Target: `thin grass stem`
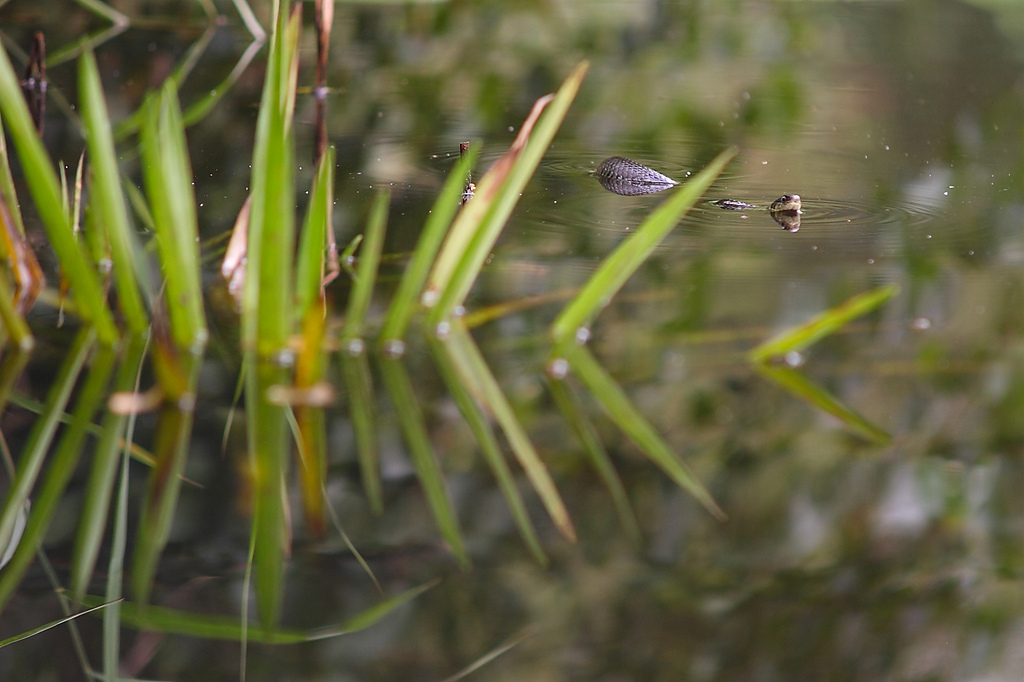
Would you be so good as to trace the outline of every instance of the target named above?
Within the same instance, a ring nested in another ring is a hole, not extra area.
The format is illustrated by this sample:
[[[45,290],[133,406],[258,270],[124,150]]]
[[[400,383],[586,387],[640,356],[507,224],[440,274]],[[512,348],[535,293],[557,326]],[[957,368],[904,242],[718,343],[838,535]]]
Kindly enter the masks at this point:
[[[87,484],[80,522],[72,556],[70,590],[75,599],[80,600],[85,594],[92,576],[104,534],[108,525],[110,500],[113,492],[118,463],[122,461],[121,452],[128,449],[123,435],[130,415],[118,414],[108,409],[101,425],[100,437],[95,447],[90,475]],[[113,388],[115,392],[135,392],[146,346],[146,340],[138,337],[129,337],[123,351],[120,366],[114,379]]]
[[[41,544],[66,487],[75,469],[82,452],[82,444],[86,436],[86,428],[90,423],[106,392],[116,356],[114,350],[108,347],[100,347],[93,359],[92,365],[77,395],[70,425],[62,434],[60,441],[49,462],[46,475],[34,497],[32,507],[23,535],[16,551],[0,576],[0,612],[17,588]]]
[[[122,623],[128,627],[204,639],[240,641],[244,630],[247,641],[265,644],[296,644],[324,640],[359,631],[374,625],[397,608],[431,588],[435,583],[429,583],[405,591],[387,599],[336,625],[308,630],[291,630],[267,626],[257,623],[240,623],[236,616],[221,616],[209,614],[190,613],[165,607],[127,602],[121,602]],[[89,607],[99,605],[100,599],[86,596],[85,603]]]
[[[44,462],[62,413],[69,399],[80,372],[95,342],[95,329],[85,328],[79,331],[70,347],[65,360],[53,382],[39,419],[33,426],[18,463],[18,468],[7,494],[0,517],[0,547],[8,547],[17,518],[29,497]]]

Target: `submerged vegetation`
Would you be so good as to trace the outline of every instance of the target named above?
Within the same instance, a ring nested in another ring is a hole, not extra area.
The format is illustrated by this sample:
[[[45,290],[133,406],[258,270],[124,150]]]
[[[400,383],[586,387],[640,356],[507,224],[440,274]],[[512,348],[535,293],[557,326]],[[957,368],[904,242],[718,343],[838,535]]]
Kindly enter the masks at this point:
[[[67,586],[67,609],[103,610],[104,626],[103,676],[116,680],[121,627],[252,642],[295,643],[343,634],[369,626],[430,586],[418,586],[387,598],[355,618],[308,631],[282,628],[280,613],[295,516],[313,537],[326,534],[337,516],[327,500],[327,408],[343,387],[356,440],[364,495],[378,515],[385,506],[374,404],[381,389],[395,408],[405,446],[439,533],[461,566],[470,567],[471,557],[405,358],[411,337],[428,347],[431,358],[497,483],[523,542],[539,564],[549,561],[503,442],[562,538],[575,542],[577,530],[550,470],[482,352],[467,320],[467,301],[507,222],[586,78],[586,61],[569,71],[557,92],[538,99],[510,148],[480,177],[468,202],[466,188],[480,145],[470,145],[441,188],[381,321],[370,319],[392,201],[388,189],[378,191],[352,253],[338,255],[333,232],[335,153],[318,123],[317,161],[305,215],[298,217],[295,127],[302,7],[276,2],[253,152],[249,198],[241,209],[222,269],[239,303],[241,373],[238,377],[247,442],[247,492],[252,513],[250,558],[258,616],[213,617],[151,605],[156,574],[171,531],[189,452],[197,388],[209,334],[202,282],[196,191],[186,141],[186,126],[210,108],[215,98],[182,111],[174,75],[148,95],[142,108],[118,125],[106,109],[95,57],[87,40],[78,55],[78,88],[86,151],[77,182],[67,182],[49,157],[11,61],[0,49],[0,111],[30,195],[16,198],[6,149],[0,148],[1,209],[9,271],[0,277],[0,311],[7,343],[0,372],[0,409],[17,398],[14,386],[34,343],[25,315],[42,276],[25,239],[19,203],[31,201],[54,249],[68,296],[62,306],[79,329],[16,462],[6,458],[11,477],[0,518],[0,544],[6,565],[0,576],[0,613],[34,561],[80,455],[93,456]],[[666,199],[605,258],[547,328],[547,387],[564,423],[577,436],[613,503],[626,536],[636,543],[640,534],[624,486],[581,402],[595,402],[646,457],[717,519],[729,514],[588,348],[594,321],[728,165],[737,152],[729,147],[681,185],[625,159],[598,168],[599,180],[612,182],[628,171],[626,196],[670,189]],[[748,355],[755,371],[874,443],[886,444],[890,436],[797,371],[805,348],[882,305],[899,291],[885,286],[861,294],[761,344]],[[129,503],[129,459],[150,467],[149,483],[137,508]],[[148,448],[133,441],[134,422],[143,411],[157,413],[157,428]],[[350,285],[344,314],[332,310],[327,288],[343,268]],[[118,163],[117,144],[138,150],[142,192]],[[331,2],[316,2],[320,50],[329,44]],[[101,556],[107,559],[105,592],[90,595]],[[343,386],[332,384],[332,367],[340,370]],[[292,501],[293,477],[300,496]]]

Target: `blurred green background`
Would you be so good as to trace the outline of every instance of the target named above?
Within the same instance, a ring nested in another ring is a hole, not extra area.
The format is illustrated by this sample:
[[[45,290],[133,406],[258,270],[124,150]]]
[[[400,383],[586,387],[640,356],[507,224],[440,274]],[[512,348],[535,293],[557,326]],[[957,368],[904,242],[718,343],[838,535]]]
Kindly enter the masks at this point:
[[[719,523],[676,487],[595,411],[594,417],[640,520],[643,546],[630,546],[607,494],[543,389],[547,328],[560,305],[534,305],[483,324],[473,332],[556,478],[580,534],[579,544],[567,546],[534,508],[553,566],[538,567],[522,544],[471,437],[421,348],[407,355],[475,565],[461,573],[437,537],[385,400],[379,407],[387,511],[372,518],[359,486],[352,432],[344,403],[330,415],[330,495],[348,531],[389,594],[440,576],[443,582],[377,626],[351,637],[286,647],[249,646],[247,676],[253,680],[442,680],[511,640],[519,643],[469,678],[493,680],[1015,680],[1024,678],[1024,252],[1024,14],[1016,1],[760,2],[533,0],[529,2],[338,3],[329,70],[329,136],[338,149],[336,230],[343,244],[359,232],[374,188],[386,183],[394,193],[383,276],[393,283],[463,140],[483,140],[479,174],[506,149],[536,98],[554,89],[581,58],[593,62],[578,99],[522,199],[471,299],[470,311],[574,289],[661,199],[610,195],[590,175],[602,158],[623,154],[682,181],[731,143],[741,151],[707,196],[765,204],[783,193],[801,194],[805,212],[799,232],[785,233],[763,212],[728,213],[702,202],[676,229],[592,329],[591,348],[673,448],[689,462],[731,518]],[[238,613],[248,534],[240,428],[219,448],[238,370],[237,323],[217,283],[212,245],[207,297],[216,314],[186,475],[205,488],[183,487],[172,540],[158,574],[155,601],[191,610]],[[115,120],[131,113],[207,31],[209,41],[180,92],[186,108],[223,80],[252,41],[230,2],[213,2],[224,22],[208,20],[198,3],[125,0],[114,5],[133,25],[95,48]],[[188,130],[203,240],[229,231],[245,195],[264,64],[262,51],[210,113]],[[795,359],[804,375],[894,437],[886,447],[867,443],[840,422],[755,374],[744,354],[773,333],[883,282],[900,284],[901,295]],[[310,542],[296,523],[296,547],[288,568],[284,621],[299,628],[334,622],[375,602],[376,590],[338,539]],[[239,645],[177,637],[134,637],[123,641],[131,675],[155,679],[222,680],[238,677]],[[12,0],[0,7],[2,38],[12,54],[43,29],[51,54],[106,24],[70,1]],[[0,650],[0,677],[21,680],[79,679],[81,672],[64,629]],[[45,139],[55,157],[74,165],[83,145],[76,121],[75,61],[50,67],[51,98]],[[41,396],[71,333],[54,328],[56,309],[38,304],[30,320],[40,340],[23,391]],[[0,639],[60,616],[42,575],[30,577],[0,622]],[[313,99],[307,92],[296,105],[301,187],[312,176]],[[47,540],[55,565],[66,565],[78,503],[73,489]],[[299,86],[312,84],[315,44],[309,2]],[[16,456],[30,416],[10,409],[1,426]],[[100,637],[98,624],[82,621],[85,637]],[[137,161],[126,152],[123,168],[137,177]],[[269,9],[256,3],[256,14],[269,26]]]

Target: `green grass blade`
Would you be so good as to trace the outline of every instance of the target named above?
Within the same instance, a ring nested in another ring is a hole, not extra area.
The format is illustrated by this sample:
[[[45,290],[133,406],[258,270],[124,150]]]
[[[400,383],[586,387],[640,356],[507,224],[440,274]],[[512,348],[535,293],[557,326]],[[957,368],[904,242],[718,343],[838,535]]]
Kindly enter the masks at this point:
[[[95,224],[108,235],[113,265],[113,272],[119,303],[129,329],[136,335],[144,335],[148,325],[148,317],[136,277],[135,265],[139,260],[139,252],[134,248],[125,199],[122,190],[110,122],[95,57],[92,52],[86,50],[79,61],[79,80],[80,106],[92,170],[91,205],[95,214]]]
[[[364,234],[356,234],[339,256],[340,267],[347,272],[353,280],[357,277],[356,273],[352,265],[355,261],[355,253],[362,242]]]
[[[236,617],[190,613],[164,607],[127,602],[121,603],[121,612],[124,625],[138,629],[205,639],[240,641],[244,630],[249,641],[266,644],[294,644],[327,639],[353,633],[374,625],[397,608],[431,588],[436,583],[429,583],[400,593],[336,625],[306,631],[279,629],[256,623],[241,624]],[[88,606],[99,605],[101,598],[89,596],[82,601]]]
[[[148,601],[159,558],[168,539],[189,449],[195,406],[195,389],[202,357],[182,352],[182,362],[174,367],[183,374],[181,380],[185,388],[183,394],[161,408],[155,439],[156,466],[151,470],[142,510],[132,566],[132,589],[137,601],[144,603]]]
[[[5,353],[0,363],[0,415],[2,415],[11,396],[11,391],[24,370],[30,357],[31,353],[16,348],[9,352]]]
[[[30,412],[42,415],[46,410],[45,405],[36,401],[28,399],[17,394],[11,394],[9,399],[12,404]],[[147,467],[155,466],[155,459],[151,453],[137,444],[131,444],[131,457]],[[88,428],[90,434],[96,437],[102,436],[102,429],[100,425],[92,424]],[[56,418],[59,423],[70,424],[70,415],[62,411]]]
[[[412,258],[405,270],[398,288],[392,300],[380,334],[379,348],[387,354],[400,355],[404,345],[403,341],[416,305],[437,253],[459,207],[466,180],[479,151],[479,144],[473,144],[455,165],[432,208],[413,252]]]
[[[345,347],[348,342],[355,341],[362,343],[365,325],[365,319],[372,295],[383,245],[390,198],[390,191],[386,189],[377,193],[371,208],[364,240],[360,246],[356,278],[350,296],[345,318],[345,326],[341,346]]]
[[[802,373],[787,367],[776,367],[755,362],[754,369],[765,378],[821,410],[836,417],[848,427],[866,439],[878,445],[888,445],[892,439],[887,432],[871,423],[864,417],[839,401],[831,394],[818,385],[812,382]]]
[[[551,334],[557,344],[574,339],[578,329],[588,326],[596,315],[606,306],[623,285],[648,258],[652,252],[703,194],[735,154],[735,149],[727,149],[698,174],[689,180],[651,214],[632,235],[620,244],[613,253],[604,260],[579,293],[562,312],[551,327]]]
[[[458,682],[464,679],[520,644],[533,634],[528,629],[509,641],[488,652],[455,674],[441,681],[443,682]]]
[[[122,187],[136,216],[146,230],[151,232],[155,232],[155,222],[152,215],[143,193],[127,175],[122,174]]]
[[[443,538],[447,541],[453,553],[464,568],[470,566],[470,559],[463,542],[456,515],[446,492],[442,473],[428,435],[419,405],[415,397],[410,379],[403,365],[398,362],[384,362],[380,369],[389,395],[393,404],[415,468],[430,508]]]
[[[298,61],[297,47],[301,16],[296,13],[291,21],[284,5],[272,39],[266,79],[258,115],[250,193],[253,198],[250,211],[247,250],[248,273],[243,301],[243,343],[246,348],[255,350],[260,357],[268,358],[281,351],[294,327],[293,294],[295,188],[294,183],[294,141],[293,120]]]
[[[723,520],[727,517],[708,492],[685,463],[674,454],[649,423],[632,404],[622,390],[603,369],[585,347],[574,344],[567,344],[565,358],[579,379],[592,394],[607,414],[633,441],[649,459],[659,466],[682,488],[687,491],[718,519]]]
[[[10,159],[5,135],[0,135],[0,195],[14,222],[15,227],[21,235],[25,234],[23,219],[13,178],[10,167]],[[2,124],[2,117],[0,117],[0,124]]]
[[[592,463],[609,492],[624,530],[633,544],[639,547],[641,540],[640,530],[624,487],[607,452],[593,426],[583,413],[564,381],[551,378],[547,383],[557,407],[580,441]]]
[[[576,533],[564,503],[547,468],[539,456],[494,376],[491,372],[468,330],[459,320],[452,325],[450,337],[443,344],[444,349],[456,368],[463,382],[487,411],[492,414],[504,433],[513,452],[541,500],[553,522],[565,538],[572,542],[576,541]]]
[[[262,26],[259,22],[249,4],[244,0],[232,0],[234,6],[247,29],[253,37],[256,42],[262,44],[266,38],[266,33]]]
[[[574,69],[554,96],[540,99],[535,106],[534,113],[544,106],[543,113],[536,119],[528,119],[511,149],[491,167],[478,184],[475,195],[456,219],[430,276],[427,287],[427,302],[436,297],[436,307],[428,317],[434,325],[450,315],[455,307],[462,305],[519,198],[558,129],[581,84],[589,63],[583,62]]]
[[[129,494],[129,464],[136,421],[136,415],[132,414],[128,420],[124,445],[121,457],[119,482],[113,520],[113,529],[107,573],[106,592],[107,601],[114,603],[103,615],[103,670],[106,682],[117,682],[118,678],[120,657],[120,636],[121,628],[120,605],[124,589],[123,581],[128,529],[127,521]],[[139,355],[140,365],[135,377],[134,392],[138,392],[141,378],[141,360],[145,354],[145,347]]]
[[[514,477],[483,411],[463,384],[454,365],[440,340],[431,340],[430,344],[434,359],[462,415],[474,435],[486,462],[493,472],[521,536],[538,563],[548,565],[548,559],[544,552],[516,483]],[[385,358],[383,362],[398,362],[398,358]]]
[[[790,352],[799,352],[841,328],[852,320],[876,309],[886,301],[899,293],[899,287],[894,284],[888,284],[855,296],[844,302],[811,318],[806,322],[785,331],[759,345],[750,352],[750,360],[756,363],[762,363],[781,357]]]
[[[151,96],[145,107],[141,133],[143,170],[147,196],[152,209],[158,249],[166,282],[166,294],[172,335],[178,347],[194,353],[201,352],[208,338],[201,286],[201,267],[198,238],[198,227],[192,174],[177,95],[173,84],[168,78],[158,96]]]
[[[103,403],[115,359],[115,352],[111,347],[101,346],[93,359],[92,365],[77,395],[71,423],[63,432],[57,447],[49,460],[46,475],[33,499],[33,503],[22,538],[13,556],[0,575],[0,612],[4,607],[12,594],[16,590],[42,542],[55,512],[80,458],[87,427],[98,407]]]
[[[378,515],[383,512],[383,494],[378,454],[375,420],[377,402],[373,388],[369,363],[367,354],[361,349],[357,354],[343,349],[340,353],[340,362],[344,380],[348,393],[348,404],[357,446],[360,469],[364,490],[373,513]]]
[[[263,45],[263,38],[251,43],[243,53],[230,73],[219,83],[198,100],[189,105],[183,113],[183,120],[186,126],[190,126],[203,119],[235,84],[249,66],[256,55],[261,49]]]
[[[299,474],[300,488],[308,527],[313,537],[322,537],[326,528],[323,492],[327,473],[327,446],[326,423],[323,405],[325,401],[316,402],[308,398],[294,404],[296,438],[298,457],[301,466]],[[318,297],[315,306],[309,308],[302,329],[302,348],[297,357],[295,377],[295,390],[309,396],[325,385],[329,357],[325,342],[325,301]]]
[[[290,354],[286,344],[295,327],[293,281],[295,199],[293,119],[298,63],[298,43],[302,13],[287,11],[287,3],[281,3],[275,24],[258,118],[252,163],[251,200],[247,245],[247,273],[242,305],[242,343],[245,356],[247,430],[254,475],[255,590],[261,622],[267,627],[277,621],[282,595],[284,560],[290,541],[283,484],[288,479],[290,443],[286,407],[270,403],[267,393],[273,386],[291,384],[289,365],[280,360]]]
[[[106,303],[98,275],[88,262],[84,252],[73,233],[71,223],[63,206],[58,178],[34,125],[21,91],[20,80],[15,73],[5,50],[0,48],[0,109],[18,153],[28,186],[52,247],[74,294],[77,310],[84,320],[96,324],[98,339],[105,345],[115,344],[119,335],[111,313]]]
[[[98,0],[74,0],[75,3],[100,16],[106,19],[116,26],[121,27],[128,27],[131,22],[128,16],[114,9],[108,5]]]
[[[325,506],[329,514],[333,526],[347,548],[352,554],[364,572],[371,580],[379,593],[383,595],[383,590],[376,576],[365,559],[355,546],[351,539],[345,531],[343,527],[339,516],[330,501],[325,486],[322,491]]]
[[[110,606],[110,603],[102,603],[78,613],[53,621],[23,633],[0,641],[0,648],[26,639],[69,622],[79,617]]]
[[[34,346],[34,338],[24,318],[14,305],[15,298],[4,276],[0,274],[0,321],[3,325],[2,331],[9,335],[17,349],[23,352],[30,352]]]
[[[95,341],[95,329],[85,327],[77,334],[57,375],[54,380],[39,419],[34,425],[20,457],[16,474],[6,497],[0,517],[0,547],[8,547],[18,515],[28,499],[45,459],[59,422],[81,370]]]
[[[163,87],[171,87],[176,92],[181,88],[185,80],[194,68],[198,61],[209,45],[209,44],[219,27],[214,23],[210,23],[196,41],[190,45],[186,52],[176,63],[175,67],[165,80]],[[144,125],[145,111],[140,109],[120,122],[114,132],[115,139],[122,140],[138,130]]]
[[[117,24],[91,31],[83,35],[77,36],[76,40],[59,47],[48,53],[46,61],[48,68],[52,68],[76,58],[86,49],[93,49],[116,37],[127,29],[128,25],[124,24]]]
[[[301,233],[296,270],[296,304],[295,319],[300,324],[305,320],[311,305],[321,300],[322,285],[325,269],[325,253],[328,231],[333,229],[334,180],[336,154],[334,146],[329,146],[318,163],[306,216]]]
[[[364,334],[366,313],[371,300],[383,245],[390,195],[388,189],[377,193],[371,208],[364,239],[360,247],[355,281],[350,293],[340,351],[341,364],[349,394],[349,405],[356,437],[364,487],[373,512],[380,514],[383,509],[383,497],[380,478],[374,420],[375,399],[373,395]]]
[[[109,506],[118,465],[123,447],[123,437],[127,416],[108,410],[103,420],[100,437],[95,447],[90,475],[86,487],[86,494],[72,558],[70,592],[78,600],[86,593],[95,565],[107,525]],[[135,390],[136,381],[145,350],[145,341],[138,337],[129,337],[126,342],[120,366],[114,380],[113,390],[119,392],[131,392]]]

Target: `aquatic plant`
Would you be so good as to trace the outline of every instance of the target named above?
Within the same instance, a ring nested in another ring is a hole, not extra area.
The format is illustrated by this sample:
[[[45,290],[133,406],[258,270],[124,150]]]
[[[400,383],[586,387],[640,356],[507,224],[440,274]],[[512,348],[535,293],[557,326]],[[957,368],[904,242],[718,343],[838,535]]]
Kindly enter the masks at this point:
[[[12,65],[0,50],[0,110],[11,132],[32,196],[72,291],[66,309],[83,323],[37,420],[0,515],[0,547],[16,547],[0,582],[0,610],[19,583],[39,546],[108,385],[115,392],[102,417],[72,569],[70,594],[83,605],[105,609],[104,671],[116,676],[118,630],[124,626],[218,638],[281,643],[332,636],[371,624],[426,586],[392,596],[356,619],[304,633],[278,627],[291,530],[286,484],[296,469],[306,521],[313,534],[326,533],[326,425],[323,411],[334,395],[327,380],[332,348],[338,348],[367,500],[378,514],[384,504],[377,451],[371,359],[377,363],[439,533],[463,567],[471,560],[403,358],[409,329],[421,335],[500,488],[525,544],[540,563],[547,558],[496,432],[500,432],[555,526],[568,542],[577,539],[573,522],[549,471],[479,348],[464,317],[466,302],[502,230],[581,87],[588,65],[573,68],[557,92],[538,100],[510,149],[479,179],[473,198],[460,207],[477,148],[472,146],[441,190],[375,340],[366,322],[388,221],[389,194],[376,195],[360,240],[342,330],[332,338],[324,289],[339,260],[331,249],[334,150],[322,148],[302,229],[297,231],[294,120],[302,11],[281,1],[276,8],[254,146],[249,200],[240,213],[230,278],[240,285],[241,348],[253,515],[250,551],[260,623],[194,615],[148,604],[182,484],[207,331],[201,286],[195,191],[184,137],[190,110],[182,111],[177,95],[178,71],[129,119],[114,127],[103,101],[95,59],[85,46],[79,58],[79,84],[87,146],[88,206],[69,202],[24,103]],[[713,182],[735,153],[728,149],[666,199],[601,265],[550,326],[549,386],[556,405],[582,442],[619,512],[625,532],[635,540],[639,534],[621,482],[576,399],[581,385],[647,457],[719,519],[726,513],[586,347],[593,320]],[[151,468],[131,564],[131,603],[122,603],[128,508],[127,458],[141,459]],[[143,197],[119,175],[114,141],[138,131],[145,192]],[[87,595],[113,503],[114,534],[105,595]],[[132,426],[137,414],[149,408],[159,412],[152,454],[133,445]],[[152,224],[156,263],[130,223],[129,203]],[[4,309],[5,327],[23,348],[27,327],[15,311]],[[107,269],[97,254],[108,254],[117,311],[103,294]],[[69,427],[53,447],[58,425],[77,386]],[[84,207],[90,241],[82,244],[72,229]],[[150,365],[157,385],[144,392],[139,385],[140,366]]]

